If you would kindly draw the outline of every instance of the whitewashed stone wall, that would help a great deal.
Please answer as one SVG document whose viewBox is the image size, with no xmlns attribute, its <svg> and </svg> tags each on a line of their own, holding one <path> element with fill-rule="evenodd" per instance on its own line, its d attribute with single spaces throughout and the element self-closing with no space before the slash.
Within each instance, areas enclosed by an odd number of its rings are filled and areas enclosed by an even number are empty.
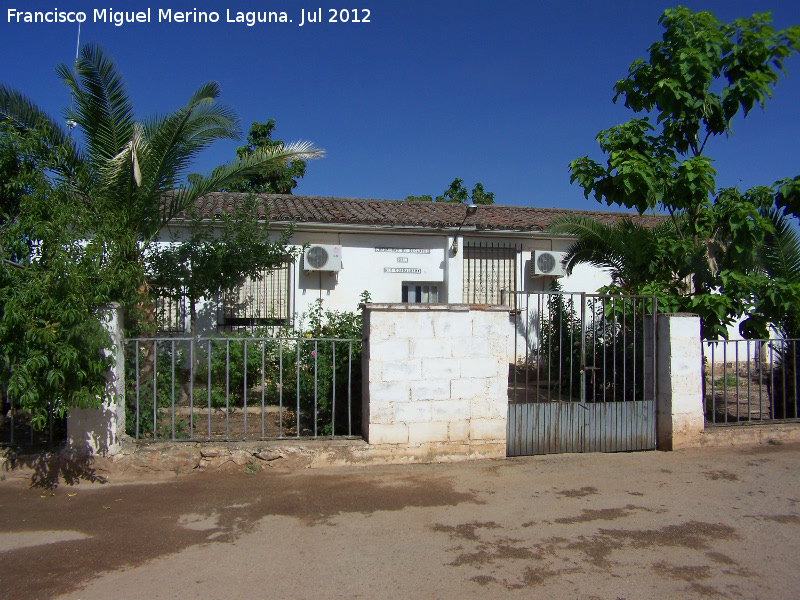
<svg viewBox="0 0 800 600">
<path fill-rule="evenodd" d="M 373 448 L 385 451 L 388 459 L 432 461 L 506 456 L 506 437 L 508 369 L 507 348 L 513 331 L 507 309 L 500 307 L 481 307 L 453 304 L 428 305 L 416 304 L 367 304 L 364 313 L 365 333 L 364 370 L 363 435 Z"/>
<path fill-rule="evenodd" d="M 657 369 L 658 387 L 656 411 L 657 431 L 657 444 L 659 449 L 670 450 L 700 445 L 704 430 L 702 356 L 700 318 L 696 315 L 679 313 L 658 315 L 658 348 Z"/>
<path fill-rule="evenodd" d="M 111 456 L 120 452 L 122 439 L 125 435 L 124 359 L 122 345 L 122 318 L 120 305 L 112 302 L 101 314 L 102 323 L 111 336 L 112 347 L 105 352 L 115 359 L 111 369 L 106 375 L 107 381 L 105 395 L 99 408 L 81 409 L 70 409 L 67 421 L 67 449 L 75 454 L 82 455 Z"/>
</svg>

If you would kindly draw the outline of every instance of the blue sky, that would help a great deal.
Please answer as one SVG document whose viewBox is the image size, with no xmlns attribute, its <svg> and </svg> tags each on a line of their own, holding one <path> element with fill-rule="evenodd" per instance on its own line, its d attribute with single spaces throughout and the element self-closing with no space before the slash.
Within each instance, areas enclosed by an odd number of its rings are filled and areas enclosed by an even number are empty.
<svg viewBox="0 0 800 600">
<path fill-rule="evenodd" d="M 13 3 L 3 0 L 0 21 L 0 81 L 21 90 L 55 116 L 70 99 L 54 72 L 55 64 L 73 60 L 77 37 L 76 24 L 8 24 L 7 8 L 87 12 L 80 40 L 99 42 L 116 61 L 128 85 L 138 116 L 169 112 L 183 104 L 201 83 L 214 79 L 222 85 L 222 100 L 240 115 L 244 132 L 252 121 L 277 120 L 276 137 L 285 140 L 311 140 L 327 151 L 327 158 L 312 162 L 295 193 L 349 197 L 401 199 L 408 195 L 439 194 L 458 176 L 470 187 L 478 180 L 495 193 L 498 204 L 586 209 L 604 208 L 569 182 L 568 161 L 587 154 L 601 160 L 595 139 L 597 131 L 625 121 L 633 114 L 612 102 L 612 86 L 663 32 L 657 19 L 670 2 L 616 0 L 548 2 L 470 1 L 409 2 L 386 0 L 304 3 L 293 0 L 224 2 L 220 0 L 115 2 L 79 1 Z M 714 139 L 706 153 L 717 161 L 718 185 L 744 188 L 800 173 L 800 55 L 787 61 L 788 77 L 780 81 L 765 113 L 757 110 L 735 123 L 733 137 Z M 724 21 L 770 10 L 777 28 L 800 23 L 800 4 L 797 0 L 753 1 L 684 1 L 692 10 L 710 10 Z M 121 10 L 151 10 L 152 22 L 119 26 L 91 21 L 95 8 Z M 157 23 L 157 9 L 218 11 L 221 20 L 217 24 Z M 284 11 L 294 23 L 245 25 L 225 22 L 227 8 L 233 11 Z M 234 157 L 237 141 L 217 144 L 197 161 L 197 171 L 204 172 Z M 331 8 L 357 9 L 361 19 L 369 9 L 370 23 L 328 23 Z M 322 9 L 324 23 L 300 25 L 301 10 Z"/>
</svg>

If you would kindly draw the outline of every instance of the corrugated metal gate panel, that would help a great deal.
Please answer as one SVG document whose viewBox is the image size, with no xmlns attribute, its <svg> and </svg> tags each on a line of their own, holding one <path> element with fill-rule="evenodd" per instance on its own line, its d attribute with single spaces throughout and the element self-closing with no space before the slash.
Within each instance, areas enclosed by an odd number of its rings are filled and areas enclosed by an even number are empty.
<svg viewBox="0 0 800 600">
<path fill-rule="evenodd" d="M 507 456 L 520 456 L 561 453 L 633 451 L 655 449 L 655 401 L 631 401 L 625 402 L 591 403 L 586 404 L 559 402 L 510 404 L 508 416 Z"/>
<path fill-rule="evenodd" d="M 611 452 L 656 449 L 655 396 L 655 326 L 652 320 L 647 324 L 648 315 L 656 314 L 655 300 L 646 308 L 651 298 L 578 294 L 524 293 L 527 297 L 519 300 L 517 306 L 536 306 L 537 327 L 534 339 L 526 351 L 523 368 L 535 370 L 535 377 L 525 377 L 523 395 L 518 394 L 517 370 L 521 363 L 515 360 L 513 400 L 508 404 L 507 456 L 579 452 Z M 549 306 L 559 307 L 558 321 L 547 322 Z M 581 322 L 570 325 L 569 339 L 563 333 L 546 333 L 554 330 L 561 331 L 574 320 Z M 523 307 L 524 322 L 529 325 L 532 320 Z M 557 355 L 550 348 L 558 348 L 557 369 L 552 366 Z M 565 308 L 573 312 L 573 317 L 566 316 Z M 591 381 L 586 381 L 586 372 L 592 373 Z M 531 341 L 526 327 L 526 345 Z M 612 317 L 604 315 L 609 307 Z M 531 303 L 531 295 L 540 296 Z"/>
</svg>

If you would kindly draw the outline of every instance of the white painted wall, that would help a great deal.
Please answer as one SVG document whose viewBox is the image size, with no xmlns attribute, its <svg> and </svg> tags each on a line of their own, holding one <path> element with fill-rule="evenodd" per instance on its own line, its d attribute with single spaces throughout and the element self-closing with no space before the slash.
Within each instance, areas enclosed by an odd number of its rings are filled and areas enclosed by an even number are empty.
<svg viewBox="0 0 800 600">
<path fill-rule="evenodd" d="M 307 244 L 342 245 L 342 270 L 337 272 L 305 272 L 300 258 L 294 265 L 294 278 L 295 285 L 290 302 L 294 315 L 301 316 L 318 299 L 322 299 L 326 308 L 341 311 L 356 311 L 362 291 L 368 291 L 372 302 L 383 303 L 401 302 L 403 283 L 426 283 L 439 285 L 439 303 L 462 303 L 463 285 L 463 250 L 465 242 L 510 243 L 520 246 L 517 263 L 517 282 L 520 290 L 529 291 L 548 290 L 554 277 L 531 276 L 532 252 L 536 250 L 565 251 L 571 240 L 546 237 L 541 234 L 510 233 L 478 236 L 474 231 L 458 236 L 458 252 L 452 252 L 453 231 L 430 231 L 342 226 L 338 231 L 335 227 L 303 225 L 297 228 L 291 242 L 298 247 Z M 591 292 L 611 281 L 608 274 L 587 264 L 576 268 L 572 276 L 559 279 L 565 290 Z M 214 300 L 198 305 L 200 333 L 209 333 L 215 331 L 218 307 Z M 181 227 L 173 227 L 162 232 L 161 243 L 168 243 L 183 236 Z M 392 272 L 400 268 L 419 272 Z"/>
</svg>

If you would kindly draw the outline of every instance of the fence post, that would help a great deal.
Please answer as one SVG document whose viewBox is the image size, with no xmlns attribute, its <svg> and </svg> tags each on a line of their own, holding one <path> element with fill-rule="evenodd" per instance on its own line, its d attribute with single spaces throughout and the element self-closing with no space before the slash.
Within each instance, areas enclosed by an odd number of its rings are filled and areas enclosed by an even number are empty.
<svg viewBox="0 0 800 600">
<path fill-rule="evenodd" d="M 699 445 L 704 431 L 702 353 L 700 319 L 697 315 L 682 313 L 657 315 L 657 394 L 656 403 L 657 447 L 663 451 Z"/>
<path fill-rule="evenodd" d="M 121 308 L 118 303 L 111 303 L 100 311 L 100 320 L 111 336 L 111 347 L 105 351 L 106 355 L 114 357 L 114 363 L 106 376 L 107 381 L 104 399 L 100 407 L 95 409 L 71 409 L 67 421 L 67 446 L 69 450 L 80 455 L 86 454 L 108 456 L 118 453 L 121 448 L 121 439 L 125 432 L 124 363 Z"/>
</svg>

